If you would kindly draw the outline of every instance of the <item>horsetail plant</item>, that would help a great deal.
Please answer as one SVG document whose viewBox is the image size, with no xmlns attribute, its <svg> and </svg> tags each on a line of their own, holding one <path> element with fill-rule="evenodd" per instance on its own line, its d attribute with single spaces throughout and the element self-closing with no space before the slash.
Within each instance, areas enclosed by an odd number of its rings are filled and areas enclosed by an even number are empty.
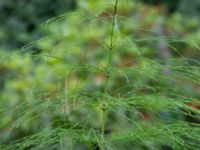
<svg viewBox="0 0 200 150">
<path fill-rule="evenodd" d="M 41 150 L 133 150 L 164 150 L 168 149 L 177 150 L 195 150 L 200 149 L 199 143 L 200 135 L 199 117 L 200 113 L 199 108 L 198 91 L 192 88 L 194 86 L 199 86 L 200 76 L 200 63 L 193 59 L 186 58 L 182 56 L 176 58 L 171 56 L 159 58 L 155 52 L 155 57 L 148 57 L 140 50 L 140 46 L 156 43 L 159 42 L 158 48 L 161 49 L 163 44 L 178 53 L 177 49 L 168 43 L 170 42 L 187 44 L 187 42 L 172 36 L 160 36 L 150 29 L 151 37 L 134 37 L 132 28 L 133 18 L 127 15 L 135 3 L 128 1 L 126 6 L 127 12 L 122 12 L 124 6 L 122 0 L 115 0 L 110 2 L 102 1 L 79 1 L 80 9 L 75 12 L 63 15 L 52 19 L 44 25 L 52 34 L 45 38 L 34 43 L 41 49 L 41 53 L 35 54 L 23 52 L 33 46 L 31 44 L 22 49 L 22 53 L 6 57 L 6 59 L 1 59 L 1 63 L 5 65 L 12 64 L 11 60 L 23 57 L 28 62 L 29 68 L 23 69 L 24 64 L 19 62 L 19 66 L 13 65 L 13 69 L 20 70 L 22 77 L 16 77 L 17 80 L 23 78 L 23 82 L 27 83 L 31 88 L 24 91 L 18 89 L 18 93 L 25 101 L 16 106 L 9 106 L 9 111 L 4 110 L 2 115 L 14 114 L 14 123 L 10 123 L 11 125 L 8 135 L 2 143 L 1 150 L 24 150 L 28 149 Z M 17 132 L 24 131 L 24 138 L 18 138 Z M 10 85 L 16 87 L 15 81 L 11 78 L 9 81 Z M 9 135 L 16 135 L 14 139 L 10 139 Z M 141 30 L 143 35 L 147 30 Z M 135 34 L 140 31 L 135 30 Z"/>
</svg>

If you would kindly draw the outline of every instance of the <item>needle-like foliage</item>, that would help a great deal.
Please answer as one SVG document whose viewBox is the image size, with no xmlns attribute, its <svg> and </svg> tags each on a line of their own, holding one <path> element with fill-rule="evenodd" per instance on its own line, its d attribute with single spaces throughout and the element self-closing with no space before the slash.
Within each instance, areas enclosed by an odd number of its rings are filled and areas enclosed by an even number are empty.
<svg viewBox="0 0 200 150">
<path fill-rule="evenodd" d="M 3 64 L 12 66 L 12 69 L 19 72 L 18 76 L 13 73 L 10 76 L 9 85 L 6 87 L 7 93 L 2 94 L 1 98 L 5 102 L 15 98 L 9 95 L 12 91 L 10 87 L 18 89 L 16 96 L 18 100 L 18 105 L 12 104 L 1 109 L 1 116 L 14 116 L 12 125 L 11 125 L 7 136 L 2 143 L 1 150 L 26 150 L 30 149 L 39 150 L 96 150 L 130 150 L 134 149 L 155 150 L 162 150 L 166 148 L 170 148 L 174 150 L 196 150 L 200 149 L 200 127 L 199 122 L 200 116 L 200 110 L 196 107 L 200 106 L 198 98 L 199 95 L 194 86 L 199 86 L 200 80 L 200 62 L 180 55 L 179 50 L 170 43 L 181 43 L 188 44 L 186 39 L 182 39 L 174 36 L 166 36 L 158 35 L 155 30 L 149 30 L 138 27 L 131 16 L 122 13 L 125 8 L 127 13 L 136 8 L 137 4 L 127 1 L 120 0 L 106 1 L 91 1 L 86 2 L 82 1 L 78 2 L 81 8 L 75 12 L 57 17 L 50 20 L 41 26 L 50 31 L 50 35 L 38 41 L 29 44 L 22 48 L 22 50 L 11 56 L 4 56 L 0 61 Z M 159 53 L 155 48 L 153 56 L 147 58 L 144 45 L 151 45 L 159 43 L 166 46 L 178 54 L 178 57 L 158 57 Z M 21 139 L 15 138 L 11 140 L 8 136 L 26 128 L 26 136 Z M 37 48 L 33 46 L 41 47 L 39 54 L 32 53 L 27 50 Z M 197 43 L 193 43 L 192 46 L 198 49 Z M 188 117 L 192 118 L 196 121 L 187 121 Z M 24 85 L 26 90 L 21 90 Z M 23 97 L 26 101 L 20 101 Z M 16 60 L 14 65 L 12 60 Z M 142 36 L 137 35 L 141 32 Z M 28 67 L 23 68 L 24 64 Z"/>
</svg>

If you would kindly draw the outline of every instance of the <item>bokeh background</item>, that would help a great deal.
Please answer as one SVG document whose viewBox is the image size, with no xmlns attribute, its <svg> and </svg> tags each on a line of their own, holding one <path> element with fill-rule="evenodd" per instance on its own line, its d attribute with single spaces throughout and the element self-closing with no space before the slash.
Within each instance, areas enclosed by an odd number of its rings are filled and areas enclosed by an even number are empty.
<svg viewBox="0 0 200 150">
<path fill-rule="evenodd" d="M 52 128 L 63 124 L 62 119 L 60 115 L 61 111 L 51 112 L 51 110 L 44 111 L 45 103 L 41 106 L 35 103 L 35 99 L 39 99 L 58 98 L 56 94 L 63 90 L 66 80 L 66 76 L 71 70 L 76 61 L 83 61 L 87 60 L 87 63 L 95 64 L 103 67 L 106 63 L 104 50 L 101 49 L 102 45 L 99 40 L 105 38 L 110 29 L 110 23 L 100 22 L 96 23 L 93 19 L 94 25 L 88 26 L 87 22 L 82 20 L 87 20 L 95 16 L 83 16 L 93 12 L 99 13 L 103 7 L 98 10 L 93 10 L 101 0 L 0 0 L 0 111 L 0 141 L 5 144 L 9 142 L 37 132 L 42 128 L 55 120 L 59 120 L 52 125 Z M 120 21 L 120 28 L 123 33 L 135 39 L 135 44 L 124 48 L 119 48 L 114 57 L 114 64 L 117 66 L 134 66 L 138 62 L 131 61 L 141 56 L 152 59 L 163 59 L 167 65 L 169 58 L 175 58 L 184 57 L 196 60 L 200 59 L 199 47 L 200 39 L 200 0 L 130 0 L 127 2 L 124 0 L 123 4 L 119 8 L 119 15 L 123 16 Z M 184 87 L 177 87 L 181 94 L 197 98 L 200 98 L 200 85 L 193 83 L 191 84 L 186 82 Z M 88 74 L 84 74 L 79 80 L 76 73 L 71 75 L 71 79 L 67 84 L 73 89 L 80 90 L 85 84 Z M 106 78 L 101 74 L 96 74 L 93 79 L 94 83 L 89 83 L 88 90 L 102 90 L 102 84 Z M 200 121 L 193 118 L 188 118 L 178 112 L 172 117 L 180 119 L 186 119 L 194 123 Z M 150 84 L 146 77 L 138 76 L 137 80 L 139 85 Z M 99 122 L 94 119 L 99 117 L 97 115 L 87 123 L 98 128 Z M 144 110 L 144 116 L 138 118 L 149 122 L 151 116 Z M 78 115 L 79 116 L 90 113 L 83 109 L 82 112 L 71 118 L 76 121 Z M 112 121 L 120 120 L 120 113 L 107 123 L 112 127 Z M 145 71 L 150 72 L 153 64 L 148 67 L 144 62 L 143 66 Z M 167 82 L 161 81 L 160 86 L 166 86 Z M 27 114 L 30 108 L 34 107 L 35 105 L 36 109 Z M 98 49 L 103 50 L 96 53 L 91 49 Z M 194 108 L 200 109 L 195 104 L 191 104 Z M 112 82 L 113 86 L 120 86 L 121 82 L 116 85 Z M 82 13 L 83 10 L 88 10 L 87 14 Z M 11 128 L 17 128 L 12 132 L 10 132 Z M 156 71 L 151 74 L 156 77 Z M 79 82 L 78 86 L 74 87 L 76 82 Z M 56 105 L 56 110 L 59 110 L 59 105 Z M 66 58 L 68 61 L 63 61 L 62 58 Z M 102 14 L 103 17 L 109 14 Z M 23 117 L 18 119 L 21 115 Z M 57 57 L 57 59 L 51 57 Z"/>
</svg>

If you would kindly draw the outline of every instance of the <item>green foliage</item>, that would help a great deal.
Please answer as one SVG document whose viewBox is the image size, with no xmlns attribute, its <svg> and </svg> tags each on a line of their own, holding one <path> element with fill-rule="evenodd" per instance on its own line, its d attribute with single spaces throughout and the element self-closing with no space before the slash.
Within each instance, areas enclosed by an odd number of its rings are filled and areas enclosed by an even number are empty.
<svg viewBox="0 0 200 150">
<path fill-rule="evenodd" d="M 2 41 L 1 46 L 5 49 L 9 49 L 9 50 L 18 48 L 33 40 L 41 37 L 41 31 L 39 31 L 38 26 L 42 23 L 48 19 L 66 12 L 66 10 L 74 9 L 76 6 L 76 1 L 72 0 L 60 0 L 56 1 L 52 0 L 22 0 L 18 1 L 8 0 L 2 0 L 0 3 L 0 21 L 1 19 L 0 28 L 0 40 Z"/>
<path fill-rule="evenodd" d="M 179 10 L 185 14 L 186 15 L 191 17 L 195 17 L 199 18 L 200 12 L 200 1 L 198 0 L 194 0 L 191 2 L 187 0 L 182 0 L 179 7 Z"/>
<path fill-rule="evenodd" d="M 198 27 L 198 21 L 194 20 L 194 23 L 186 22 L 180 14 L 176 13 L 168 20 L 153 7 L 148 8 L 140 3 L 128 1 L 126 5 L 120 0 L 117 9 L 117 13 L 113 12 L 114 6 L 117 6 L 117 1 L 84 1 L 80 0 L 78 4 L 80 8 L 74 12 L 62 15 L 47 21 L 44 27 L 49 36 L 24 46 L 20 52 L 10 53 L 0 52 L 0 71 L 4 73 L 6 82 L 0 81 L 5 84 L 0 93 L 1 105 L 0 103 L 1 118 L 0 123 L 2 144 L 0 149 L 5 150 L 20 149 L 18 150 L 33 149 L 37 150 L 50 149 L 54 150 L 83 149 L 119 150 L 134 149 L 155 150 L 169 147 L 175 150 L 183 149 L 194 150 L 199 149 L 199 118 L 200 112 L 198 108 L 199 104 L 199 92 L 200 70 L 199 62 L 185 54 L 189 50 L 199 49 L 198 44 L 199 40 L 197 33 L 191 34 L 187 32 Z M 154 26 L 162 24 L 167 21 L 166 27 L 170 32 L 175 31 L 179 36 L 160 35 Z M 174 57 L 162 53 L 164 45 L 173 50 Z M 36 45 L 41 53 L 37 54 L 26 51 Z"/>
<path fill-rule="evenodd" d="M 181 3 L 183 2 L 179 0 L 173 1 L 175 0 L 142 0 L 140 1 L 144 2 L 148 4 L 159 5 L 159 4 L 166 5 L 170 11 L 178 10 L 176 9 L 179 7 L 180 3 Z"/>
<path fill-rule="evenodd" d="M 138 2 L 142 2 L 141 1 L 145 3 L 150 5 L 154 5 L 158 6 L 161 5 L 166 6 L 169 12 L 178 11 L 185 15 L 186 16 L 194 17 L 198 17 L 200 13 L 200 1 L 198 0 L 188 1 L 190 0 L 175 0 L 177 1 L 171 0 L 138 0 Z"/>
</svg>

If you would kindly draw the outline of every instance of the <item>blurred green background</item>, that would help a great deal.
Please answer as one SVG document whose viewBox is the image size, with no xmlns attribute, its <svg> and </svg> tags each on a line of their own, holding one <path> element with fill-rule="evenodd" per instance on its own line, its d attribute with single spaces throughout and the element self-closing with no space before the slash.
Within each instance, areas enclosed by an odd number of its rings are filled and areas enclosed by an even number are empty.
<svg viewBox="0 0 200 150">
<path fill-rule="evenodd" d="M 93 12 L 97 14 L 102 8 L 98 10 L 93 10 L 102 1 L 82 0 L 0 0 L 0 108 L 1 112 L 0 125 L 0 139 L 1 143 L 6 143 L 37 132 L 42 128 L 55 120 L 59 120 L 52 127 L 62 125 L 62 119 L 59 111 L 52 113 L 51 110 L 44 111 L 45 103 L 41 108 L 35 103 L 35 99 L 46 99 L 54 97 L 55 99 L 58 92 L 62 91 L 66 81 L 66 77 L 73 68 L 70 66 L 76 65 L 76 61 L 86 61 L 90 64 L 95 64 L 101 67 L 106 65 L 105 58 L 105 49 L 102 49 L 102 43 L 98 41 L 105 39 L 110 29 L 110 22 L 101 22 L 95 23 L 96 19 L 90 27 L 84 20 L 94 17 Z M 182 56 L 196 60 L 200 59 L 199 51 L 200 35 L 200 0 L 130 0 L 127 2 L 124 0 L 122 5 L 119 8 L 119 15 L 125 16 L 119 19 L 121 32 L 135 39 L 135 44 L 124 48 L 119 48 L 114 57 L 114 64 L 117 66 L 133 66 L 137 63 L 131 61 L 137 58 L 144 57 L 152 59 L 166 59 L 166 64 L 168 58 L 178 58 Z M 84 85 L 87 79 L 88 73 L 83 73 L 82 78 L 77 78 L 78 70 L 67 83 L 70 88 L 79 91 Z M 184 87 L 177 87 L 181 94 L 186 95 L 190 95 L 200 99 L 200 86 L 197 84 L 188 84 Z M 88 87 L 88 91 L 97 90 L 102 90 L 102 83 L 105 79 L 101 74 L 97 74 L 92 78 L 95 83 L 90 83 Z M 98 128 L 99 122 L 95 120 L 100 116 L 95 116 L 88 124 Z M 138 76 L 138 85 L 147 84 L 146 77 Z M 13 132 L 9 132 L 14 122 L 17 129 Z M 34 106 L 38 109 L 26 114 L 27 111 Z M 81 114 L 75 114 L 71 120 L 76 120 Z M 120 81 L 118 84 L 112 83 L 114 88 L 121 85 Z M 148 72 L 145 62 L 141 66 Z M 166 83 L 161 81 L 160 86 L 165 86 L 169 83 Z M 120 113 L 113 120 L 120 120 Z M 148 120 L 149 115 L 141 119 Z M 189 121 L 198 121 L 189 117 Z M 80 85 L 73 87 L 77 81 Z M 91 51 L 99 48 L 99 52 Z M 81 113 L 86 114 L 91 112 L 84 111 Z M 19 116 L 23 116 L 22 120 L 18 120 Z M 156 77 L 156 71 L 151 74 Z M 111 119 L 108 124 L 113 124 Z M 184 117 L 179 114 L 178 118 Z M 68 15 L 70 11 L 73 15 Z M 131 19 L 126 21 L 126 17 Z M 103 14 L 103 17 L 109 14 Z M 91 16 L 87 16 L 90 12 Z M 28 106 L 25 105 L 29 102 Z M 170 37 L 170 39 L 164 37 Z M 57 59 L 51 57 L 57 57 Z"/>
</svg>

